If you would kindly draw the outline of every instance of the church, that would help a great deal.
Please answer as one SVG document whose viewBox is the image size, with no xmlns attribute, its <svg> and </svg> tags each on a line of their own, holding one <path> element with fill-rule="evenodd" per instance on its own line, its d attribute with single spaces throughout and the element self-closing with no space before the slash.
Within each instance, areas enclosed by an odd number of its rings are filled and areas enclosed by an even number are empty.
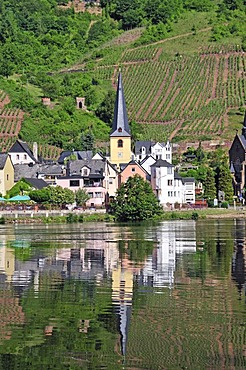
<svg viewBox="0 0 246 370">
<path fill-rule="evenodd" d="M 229 151 L 230 170 L 233 178 L 234 195 L 236 195 L 240 200 L 243 198 L 244 190 L 246 182 L 246 112 L 245 112 L 242 130 L 241 134 L 236 133 L 235 137 Z"/>
<path fill-rule="evenodd" d="M 117 168 L 120 173 L 119 177 L 121 180 L 119 183 L 127 181 L 127 178 L 137 173 L 146 180 L 149 180 L 153 190 L 161 205 L 165 206 L 186 203 L 195 204 L 195 178 L 183 178 L 177 174 L 172 163 L 172 146 L 170 142 L 162 143 L 157 143 L 149 141 L 136 141 L 135 146 L 135 152 L 132 152 L 131 133 L 128 120 L 126 104 L 124 94 L 122 78 L 122 74 L 119 73 L 112 128 L 110 136 L 110 155 L 109 162 Z M 127 171 L 127 176 L 121 175 Z"/>
</svg>

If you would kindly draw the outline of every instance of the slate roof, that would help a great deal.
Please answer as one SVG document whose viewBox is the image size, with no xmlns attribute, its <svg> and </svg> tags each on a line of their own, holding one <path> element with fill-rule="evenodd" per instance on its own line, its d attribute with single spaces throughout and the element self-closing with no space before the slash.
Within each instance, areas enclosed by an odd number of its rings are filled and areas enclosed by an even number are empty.
<svg viewBox="0 0 246 370">
<path fill-rule="evenodd" d="M 31 159 L 36 162 L 38 161 L 36 160 L 33 154 L 33 153 L 27 144 L 27 143 L 20 140 L 17 140 L 10 149 L 9 152 L 10 153 L 24 153 L 28 154 Z"/>
<path fill-rule="evenodd" d="M 58 162 L 59 164 L 63 164 L 65 159 L 71 155 L 75 155 L 78 161 L 79 160 L 88 159 L 92 159 L 93 155 L 93 152 L 91 151 L 63 151 L 60 155 L 59 159 L 58 157 Z"/>
<path fill-rule="evenodd" d="M 0 170 L 3 170 L 7 159 L 8 158 L 8 154 L 6 153 L 0 153 Z"/>
<path fill-rule="evenodd" d="M 182 177 L 178 172 L 174 171 L 174 179 L 179 180 L 181 180 L 183 183 L 183 178 Z"/>
<path fill-rule="evenodd" d="M 173 167 L 175 166 L 165 160 L 159 159 L 152 165 L 150 166 L 153 167 Z"/>
<path fill-rule="evenodd" d="M 34 188 L 38 190 L 42 189 L 43 188 L 48 186 L 48 183 L 42 179 L 32 178 L 25 178 L 26 181 Z"/>
<path fill-rule="evenodd" d="M 73 175 L 81 175 L 81 172 L 80 172 L 83 167 L 88 167 L 90 170 L 90 174 L 101 174 L 105 171 L 105 167 L 106 161 L 102 160 L 76 160 L 70 162 L 70 174 Z"/>
<path fill-rule="evenodd" d="M 15 164 L 14 167 L 15 177 L 15 181 L 19 181 L 22 178 L 37 178 L 38 174 L 52 175 L 55 176 L 61 175 L 63 172 L 63 166 L 59 164 L 35 164 L 31 165 L 27 164 Z"/>
<path fill-rule="evenodd" d="M 194 182 L 195 182 L 195 178 L 183 177 L 183 182 L 186 183 L 191 182 L 189 183 Z"/>
<path fill-rule="evenodd" d="M 119 72 L 118 81 L 117 91 L 114 109 L 114 116 L 113 120 L 112 129 L 110 136 L 123 137 L 127 137 L 131 136 L 130 131 L 125 100 L 123 88 L 122 78 L 122 74 L 120 73 Z"/>
<path fill-rule="evenodd" d="M 123 172 L 128 166 L 135 165 L 139 167 L 145 174 L 149 174 L 148 173 L 141 165 L 141 164 L 134 160 L 132 160 L 123 167 L 125 168 L 122 168 L 121 172 Z"/>
<path fill-rule="evenodd" d="M 135 146 L 135 154 L 141 154 L 142 152 L 141 153 L 141 148 L 144 147 L 146 148 L 146 154 L 150 154 L 151 152 L 151 147 L 155 144 L 151 141 L 136 141 Z"/>
</svg>

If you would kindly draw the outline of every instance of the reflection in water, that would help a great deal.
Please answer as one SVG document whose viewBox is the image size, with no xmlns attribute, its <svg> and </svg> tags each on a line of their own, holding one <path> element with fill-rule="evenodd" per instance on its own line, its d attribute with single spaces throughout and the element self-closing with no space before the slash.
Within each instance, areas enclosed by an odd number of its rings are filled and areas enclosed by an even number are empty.
<svg viewBox="0 0 246 370">
<path fill-rule="evenodd" d="M 246 367 L 245 358 L 246 349 L 244 341 L 245 325 L 245 220 L 210 221 L 171 221 L 153 225 L 129 227 L 104 224 L 64 225 L 2 226 L 0 253 L 0 328 L 0 369 L 8 367 L 11 362 L 13 368 L 33 369 L 54 368 L 60 363 L 60 369 L 118 368 L 169 369 L 187 368 L 191 369 L 224 368 L 242 369 Z"/>
</svg>

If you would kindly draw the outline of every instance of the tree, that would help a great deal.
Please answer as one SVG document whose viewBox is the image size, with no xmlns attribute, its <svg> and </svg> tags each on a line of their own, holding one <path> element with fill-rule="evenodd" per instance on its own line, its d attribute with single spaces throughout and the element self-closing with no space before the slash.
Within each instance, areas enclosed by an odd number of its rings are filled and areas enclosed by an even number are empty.
<svg viewBox="0 0 246 370">
<path fill-rule="evenodd" d="M 215 174 L 213 170 L 209 167 L 207 170 L 207 174 L 206 178 L 204 182 L 204 186 L 205 190 L 204 193 L 204 197 L 208 200 L 213 201 L 216 197 L 216 191 L 215 178 Z"/>
<path fill-rule="evenodd" d="M 224 165 L 219 166 L 218 169 L 218 191 L 223 191 L 225 194 L 225 200 L 229 202 L 232 202 L 233 200 L 233 196 L 234 192 L 233 191 L 232 178 L 231 176 L 229 167 L 223 164 Z"/>
<path fill-rule="evenodd" d="M 163 212 L 161 207 L 157 200 L 149 183 L 140 176 L 136 175 L 133 177 L 129 177 L 125 184 L 124 182 L 117 191 L 116 197 L 112 205 L 112 211 L 118 221 L 139 221 L 153 218 L 156 216 L 160 216 Z"/>
<path fill-rule="evenodd" d="M 81 138 L 82 142 L 82 150 L 86 151 L 91 150 L 93 149 L 94 145 L 94 137 L 92 133 L 93 132 L 87 132 L 89 133 L 82 134 Z"/>
<path fill-rule="evenodd" d="M 86 190 L 82 189 L 78 189 L 75 193 L 75 198 L 77 206 L 84 206 L 87 200 L 90 198 Z"/>
<path fill-rule="evenodd" d="M 110 126 L 112 125 L 114 110 L 115 96 L 115 92 L 113 91 L 109 91 L 102 102 L 99 106 L 95 112 L 95 113 L 99 118 Z"/>
<path fill-rule="evenodd" d="M 73 203 L 75 198 L 74 192 L 69 189 L 58 186 L 54 187 L 50 186 L 39 190 L 31 191 L 29 195 L 31 199 L 39 203 L 46 203 L 51 204 L 55 206 L 64 206 L 64 205 Z"/>
</svg>

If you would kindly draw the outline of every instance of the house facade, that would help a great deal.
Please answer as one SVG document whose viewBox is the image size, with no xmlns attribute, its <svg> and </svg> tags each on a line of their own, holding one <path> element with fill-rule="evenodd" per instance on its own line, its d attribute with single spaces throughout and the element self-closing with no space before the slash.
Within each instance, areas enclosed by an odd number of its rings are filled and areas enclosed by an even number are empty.
<svg viewBox="0 0 246 370">
<path fill-rule="evenodd" d="M 127 164 L 122 170 L 119 175 L 119 186 L 127 181 L 129 177 L 133 177 L 133 176 L 137 175 L 141 176 L 144 180 L 149 180 L 149 176 L 147 172 L 139 163 L 134 160 L 133 160 Z"/>
<path fill-rule="evenodd" d="M 0 153 L 0 193 L 4 196 L 6 195 L 7 191 L 11 189 L 13 187 L 14 183 L 14 167 L 10 157 L 7 153 Z"/>
<path fill-rule="evenodd" d="M 38 163 L 37 143 L 34 143 L 33 148 L 33 152 L 26 143 L 20 140 L 17 140 L 10 149 L 8 154 L 10 155 L 13 165 L 18 164 L 28 164 L 32 163 L 33 164 Z"/>
</svg>

